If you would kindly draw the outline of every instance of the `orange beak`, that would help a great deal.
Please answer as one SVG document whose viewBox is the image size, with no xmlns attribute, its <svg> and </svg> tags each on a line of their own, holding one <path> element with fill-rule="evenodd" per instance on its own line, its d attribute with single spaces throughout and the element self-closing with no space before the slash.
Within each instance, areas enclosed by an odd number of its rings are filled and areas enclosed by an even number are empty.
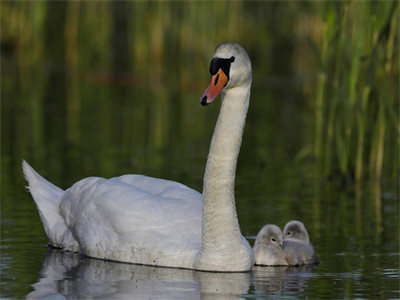
<svg viewBox="0 0 400 300">
<path fill-rule="evenodd" d="M 226 85 L 228 81 L 228 77 L 227 76 L 222 70 L 220 68 L 216 74 L 212 76 L 210 84 L 206 90 L 201 97 L 201 105 L 205 106 L 213 102 L 216 97 L 218 96 L 221 91 Z"/>
</svg>

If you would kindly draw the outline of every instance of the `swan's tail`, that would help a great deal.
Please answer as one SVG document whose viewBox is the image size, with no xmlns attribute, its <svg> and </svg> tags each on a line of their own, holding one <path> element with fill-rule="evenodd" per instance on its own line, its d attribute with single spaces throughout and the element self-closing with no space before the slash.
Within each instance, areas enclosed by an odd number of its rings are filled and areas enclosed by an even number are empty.
<svg viewBox="0 0 400 300">
<path fill-rule="evenodd" d="M 59 207 L 64 191 L 51 183 L 41 176 L 25 161 L 23 161 L 22 166 L 25 177 L 28 182 L 28 188 L 37 206 L 40 216 L 42 222 L 50 244 L 55 247 L 76 251 L 77 244 L 59 212 Z"/>
</svg>

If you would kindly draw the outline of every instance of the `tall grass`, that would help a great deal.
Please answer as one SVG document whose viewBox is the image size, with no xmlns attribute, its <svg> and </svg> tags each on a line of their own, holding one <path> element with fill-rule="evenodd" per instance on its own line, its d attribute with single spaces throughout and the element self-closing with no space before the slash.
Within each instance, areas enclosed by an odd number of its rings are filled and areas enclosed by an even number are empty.
<svg viewBox="0 0 400 300">
<path fill-rule="evenodd" d="M 393 169 L 393 173 L 398 175 L 399 129 L 399 92 L 398 88 L 399 68 L 399 11 L 397 2 L 387 2 L 383 3 L 354 1 L 343 3 L 333 2 L 325 3 L 323 10 L 323 38 L 321 43 L 314 45 L 319 49 L 318 54 L 320 65 L 315 87 L 315 142 L 314 154 L 321 162 L 324 176 L 331 176 L 338 172 L 348 178 L 354 177 L 357 182 L 368 177 L 379 181 L 382 177 L 384 166 L 388 169 Z"/>
</svg>

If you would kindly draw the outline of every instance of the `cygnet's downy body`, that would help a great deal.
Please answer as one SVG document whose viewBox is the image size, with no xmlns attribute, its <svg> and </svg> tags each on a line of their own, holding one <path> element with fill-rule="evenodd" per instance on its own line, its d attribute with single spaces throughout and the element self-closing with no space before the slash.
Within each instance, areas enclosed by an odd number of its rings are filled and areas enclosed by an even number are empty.
<svg viewBox="0 0 400 300">
<path fill-rule="evenodd" d="M 308 234 L 303 223 L 299 221 L 292 220 L 285 225 L 283 233 L 278 226 L 271 224 L 267 224 L 261 229 L 257 235 L 255 243 L 253 248 L 255 260 L 255 265 L 270 266 L 295 266 L 309 264 L 316 264 L 318 261 L 315 256 L 313 247 L 309 240 Z"/>
<path fill-rule="evenodd" d="M 290 263 L 291 265 L 314 264 L 319 263 L 315 256 L 314 249 L 309 239 L 308 233 L 303 223 L 299 221 L 295 220 L 290 220 L 285 226 L 283 231 L 283 235 L 284 239 L 283 244 L 284 250 L 288 257 L 292 257 L 293 259 Z"/>
<path fill-rule="evenodd" d="M 278 226 L 271 224 L 267 224 L 261 229 L 257 235 L 255 243 L 253 249 L 254 250 L 255 262 L 256 265 L 274 266 L 281 265 L 288 265 L 285 253 L 283 249 L 283 235 L 281 230 Z"/>
</svg>

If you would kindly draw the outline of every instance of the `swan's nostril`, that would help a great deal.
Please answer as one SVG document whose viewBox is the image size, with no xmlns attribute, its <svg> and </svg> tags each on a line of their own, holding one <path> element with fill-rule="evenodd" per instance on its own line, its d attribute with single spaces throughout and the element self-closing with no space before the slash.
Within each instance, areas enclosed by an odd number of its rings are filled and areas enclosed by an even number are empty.
<svg viewBox="0 0 400 300">
<path fill-rule="evenodd" d="M 218 82 L 219 78 L 219 74 L 217 74 L 217 75 L 214 82 L 214 86 L 216 86 Z"/>
<path fill-rule="evenodd" d="M 201 100 L 201 105 L 204 106 L 208 105 L 207 100 L 207 96 L 204 96 Z"/>
</svg>

